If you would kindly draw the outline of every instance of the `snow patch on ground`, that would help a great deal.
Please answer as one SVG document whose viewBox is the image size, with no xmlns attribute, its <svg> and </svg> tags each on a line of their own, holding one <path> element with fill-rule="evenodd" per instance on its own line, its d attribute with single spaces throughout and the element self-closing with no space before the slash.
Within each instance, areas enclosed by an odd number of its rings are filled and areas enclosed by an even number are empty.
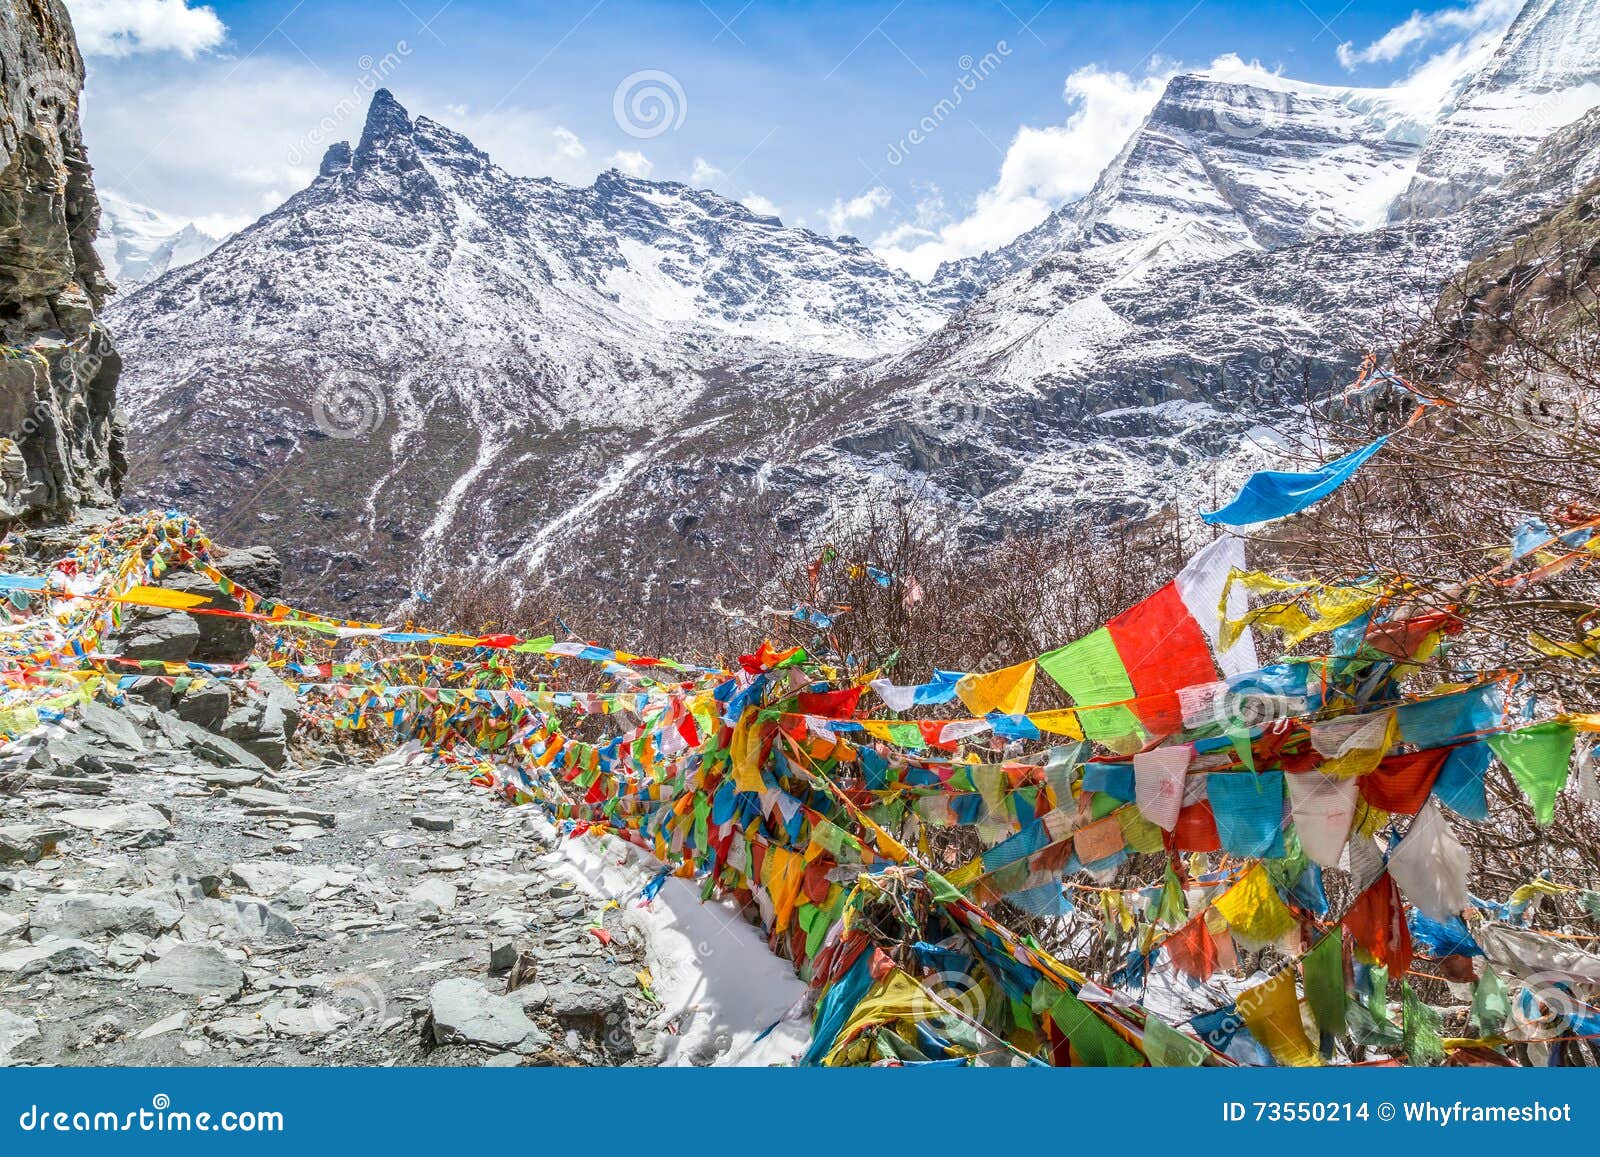
<svg viewBox="0 0 1600 1157">
<path fill-rule="evenodd" d="M 679 1025 L 678 1035 L 662 1034 L 658 1057 L 663 1065 L 765 1066 L 793 1064 L 810 1040 L 810 1014 L 806 1007 L 807 987 L 796 975 L 791 963 L 773 954 L 759 928 L 744 919 L 730 902 L 702 902 L 696 882 L 670 877 L 653 900 L 641 908 L 638 897 L 664 866 L 647 852 L 612 836 L 566 838 L 541 861 L 552 875 L 572 882 L 590 896 L 619 903 L 627 921 L 644 933 L 654 990 L 664 1006 L 653 1023 Z"/>
</svg>

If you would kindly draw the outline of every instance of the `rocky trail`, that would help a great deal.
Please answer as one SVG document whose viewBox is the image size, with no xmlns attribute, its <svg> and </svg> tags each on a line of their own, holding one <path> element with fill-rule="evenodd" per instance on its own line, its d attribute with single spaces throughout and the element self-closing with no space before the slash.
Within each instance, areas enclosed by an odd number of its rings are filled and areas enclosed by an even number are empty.
<svg viewBox="0 0 1600 1157">
<path fill-rule="evenodd" d="M 559 868 L 554 829 L 532 808 L 511 808 L 412 751 L 354 762 L 323 748 L 274 770 L 239 745 L 159 707 L 130 699 L 120 708 L 89 702 L 78 719 L 33 733 L 5 749 L 0 774 L 0 1063 L 156 1065 L 257 1064 L 650 1064 L 664 1011 L 647 996 L 646 936 L 626 909 L 589 893 Z"/>
</svg>

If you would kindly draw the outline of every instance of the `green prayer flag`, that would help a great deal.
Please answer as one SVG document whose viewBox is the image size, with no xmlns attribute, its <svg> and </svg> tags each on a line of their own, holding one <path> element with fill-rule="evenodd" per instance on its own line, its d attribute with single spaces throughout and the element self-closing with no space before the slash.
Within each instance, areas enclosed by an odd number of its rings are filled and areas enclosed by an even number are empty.
<svg viewBox="0 0 1600 1157">
<path fill-rule="evenodd" d="M 1150 914 L 1150 918 L 1158 923 L 1175 928 L 1187 921 L 1187 910 L 1186 897 L 1180 881 L 1170 861 L 1167 865 L 1162 890 Z"/>
<path fill-rule="evenodd" d="M 1500 1032 L 1509 1013 L 1509 999 L 1505 983 L 1492 968 L 1486 968 L 1474 987 L 1472 1001 L 1471 1020 L 1483 1036 L 1492 1036 Z"/>
<path fill-rule="evenodd" d="M 1345 1034 L 1348 1003 L 1343 956 L 1342 931 L 1337 927 L 1323 937 L 1302 959 L 1302 969 L 1307 1000 L 1320 1033 L 1337 1037 Z"/>
<path fill-rule="evenodd" d="M 1419 1066 L 1436 1064 L 1444 1059 L 1445 1053 L 1439 1031 L 1443 1023 L 1440 1013 L 1419 999 L 1409 982 L 1402 982 L 1402 1019 L 1403 1047 L 1411 1064 Z"/>
<path fill-rule="evenodd" d="M 1110 703 L 1118 705 L 1078 712 L 1086 737 L 1117 747 L 1116 741 L 1144 735 L 1143 728 L 1125 702 L 1137 697 L 1109 629 L 1102 627 L 1081 639 L 1040 656 L 1039 665 L 1081 708 Z"/>
<path fill-rule="evenodd" d="M 1571 725 L 1557 720 L 1551 720 L 1515 732 L 1491 736 L 1488 741 L 1495 754 L 1509 769 L 1532 804 L 1536 821 L 1541 827 L 1553 823 L 1555 799 L 1568 778 L 1576 731 Z"/>
<path fill-rule="evenodd" d="M 1148 1015 L 1144 1035 L 1144 1045 L 1150 1064 L 1155 1067 L 1196 1067 L 1204 1062 L 1207 1051 L 1202 1043 L 1174 1029 L 1157 1017 Z"/>
<path fill-rule="evenodd" d="M 1144 1065 L 1144 1057 L 1072 993 L 1061 991 L 1050 1007 L 1050 1017 L 1060 1031 L 1068 1037 L 1074 1050 L 1086 1065 L 1093 1067 L 1138 1067 Z"/>
</svg>

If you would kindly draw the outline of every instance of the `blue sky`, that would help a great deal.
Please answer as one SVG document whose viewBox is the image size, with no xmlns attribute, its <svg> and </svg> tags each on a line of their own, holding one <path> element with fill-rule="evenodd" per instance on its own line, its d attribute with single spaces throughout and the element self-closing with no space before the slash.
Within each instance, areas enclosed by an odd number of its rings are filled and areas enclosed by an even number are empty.
<svg viewBox="0 0 1600 1157">
<path fill-rule="evenodd" d="M 1486 50 L 1517 8 L 1516 0 L 1473 0 L 1419 5 L 1371 0 L 1298 0 L 1264 5 L 1197 0 L 1104 3 L 1034 0 L 840 0 L 823 4 L 788 0 L 582 0 L 532 4 L 495 0 L 84 0 L 68 0 L 90 65 L 84 127 L 102 187 L 180 218 L 237 226 L 307 183 L 327 142 L 358 135 L 368 91 L 381 82 L 410 109 L 462 130 L 512 172 L 586 183 L 605 167 L 709 187 L 821 232 L 854 232 L 901 265 L 925 275 L 936 260 L 999 245 L 1090 185 L 1177 69 L 1203 68 L 1228 55 L 1296 79 L 1338 85 L 1385 86 L 1413 78 L 1426 89 L 1440 88 Z M 959 89 L 959 106 L 936 107 Z"/>
</svg>

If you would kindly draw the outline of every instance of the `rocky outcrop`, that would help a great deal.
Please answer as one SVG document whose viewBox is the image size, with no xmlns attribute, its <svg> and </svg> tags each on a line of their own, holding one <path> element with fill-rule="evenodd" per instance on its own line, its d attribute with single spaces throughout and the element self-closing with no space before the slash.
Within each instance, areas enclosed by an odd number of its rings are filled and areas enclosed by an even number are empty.
<svg viewBox="0 0 1600 1157">
<path fill-rule="evenodd" d="M 80 507 L 114 505 L 124 471 L 123 430 L 116 408 L 116 387 L 122 360 L 95 316 L 111 287 L 93 246 L 100 213 L 77 115 L 84 70 L 62 0 L 0 0 L 0 309 L 0 521 L 70 518 Z"/>
</svg>

